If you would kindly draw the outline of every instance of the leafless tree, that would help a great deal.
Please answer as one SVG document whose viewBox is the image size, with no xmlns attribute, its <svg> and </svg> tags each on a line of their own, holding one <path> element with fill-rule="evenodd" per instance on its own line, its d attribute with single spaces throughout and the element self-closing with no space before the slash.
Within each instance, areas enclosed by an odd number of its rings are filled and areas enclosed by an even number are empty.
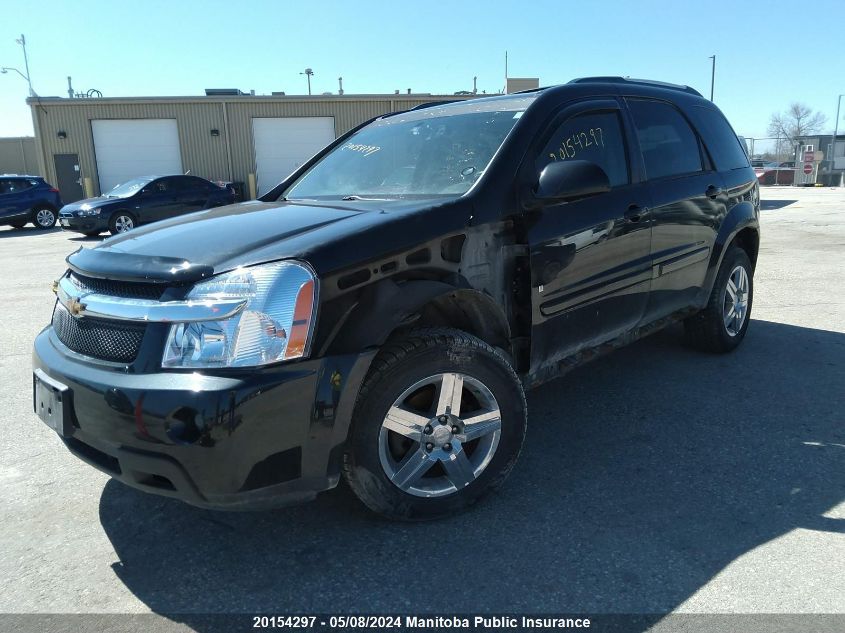
<svg viewBox="0 0 845 633">
<path fill-rule="evenodd" d="M 815 112 L 805 104 L 794 102 L 783 113 L 773 113 L 770 119 L 768 130 L 769 135 L 782 139 L 775 151 L 780 155 L 783 153 L 782 149 L 795 147 L 798 137 L 820 133 L 826 122 L 826 116 L 820 112 Z"/>
</svg>

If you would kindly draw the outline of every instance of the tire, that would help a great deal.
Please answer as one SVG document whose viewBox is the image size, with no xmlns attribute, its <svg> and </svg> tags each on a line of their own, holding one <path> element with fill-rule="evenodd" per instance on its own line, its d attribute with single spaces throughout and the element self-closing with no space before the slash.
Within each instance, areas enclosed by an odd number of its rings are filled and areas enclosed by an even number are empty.
<svg viewBox="0 0 845 633">
<path fill-rule="evenodd" d="M 354 494 L 371 510 L 391 519 L 408 520 L 434 519 L 463 510 L 503 483 L 517 460 L 526 433 L 527 407 L 521 381 L 503 355 L 480 339 L 455 329 L 437 329 L 414 330 L 405 338 L 386 344 L 376 357 L 358 395 L 343 461 L 343 474 Z M 459 415 L 452 415 L 446 404 L 460 407 Z M 440 398 L 440 392 L 448 391 L 458 396 Z"/>
<path fill-rule="evenodd" d="M 726 253 L 716 278 L 707 306 L 701 311 L 684 321 L 687 341 L 693 347 L 702 351 L 714 353 L 725 353 L 734 350 L 744 339 L 749 325 L 753 299 L 753 268 L 746 252 L 734 246 Z M 736 294 L 736 287 L 744 284 L 744 290 L 740 287 L 739 298 L 741 310 L 737 311 L 732 295 Z M 730 318 L 732 308 L 734 317 Z M 730 282 L 731 290 L 727 290 Z"/>
<path fill-rule="evenodd" d="M 38 207 L 32 211 L 32 222 L 38 230 L 47 230 L 55 226 L 57 219 L 57 215 L 56 211 L 48 207 Z"/>
<path fill-rule="evenodd" d="M 127 232 L 133 229 L 137 226 L 137 218 L 132 214 L 125 211 L 116 211 L 109 220 L 109 230 L 112 235 L 116 235 Z"/>
</svg>

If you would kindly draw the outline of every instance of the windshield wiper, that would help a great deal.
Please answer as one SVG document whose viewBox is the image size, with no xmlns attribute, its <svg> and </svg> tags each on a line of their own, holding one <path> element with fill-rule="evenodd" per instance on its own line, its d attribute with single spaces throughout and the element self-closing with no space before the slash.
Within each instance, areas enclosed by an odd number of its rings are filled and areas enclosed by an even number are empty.
<svg viewBox="0 0 845 633">
<path fill-rule="evenodd" d="M 381 201 L 388 200 L 388 198 L 372 198 L 364 197 L 357 195 L 348 195 L 341 198 L 341 200 L 346 201 Z"/>
</svg>

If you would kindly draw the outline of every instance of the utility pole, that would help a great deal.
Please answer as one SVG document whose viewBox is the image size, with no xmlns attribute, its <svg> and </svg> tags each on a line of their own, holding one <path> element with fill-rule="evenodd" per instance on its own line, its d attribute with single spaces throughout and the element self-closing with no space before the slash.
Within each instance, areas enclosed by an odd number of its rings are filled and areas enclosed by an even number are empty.
<svg viewBox="0 0 845 633">
<path fill-rule="evenodd" d="M 837 104 L 835 126 L 831 146 L 831 153 L 830 157 L 831 163 L 831 179 L 830 184 L 833 185 L 833 173 L 835 166 L 835 161 L 836 139 L 838 132 L 838 127 L 840 112 L 841 99 L 845 94 L 840 94 L 837 98 Z M 845 171 L 841 177 L 844 182 L 845 180 Z"/>
<path fill-rule="evenodd" d="M 714 99 L 715 70 L 716 60 L 716 56 L 715 54 L 709 57 L 712 61 L 711 74 L 711 84 L 710 99 L 712 103 Z"/>
<path fill-rule="evenodd" d="M 300 73 L 300 75 L 306 75 L 307 79 L 308 87 L 308 94 L 310 97 L 311 93 L 311 76 L 315 75 L 314 74 L 314 71 L 310 68 L 306 68 L 305 71 Z"/>
</svg>

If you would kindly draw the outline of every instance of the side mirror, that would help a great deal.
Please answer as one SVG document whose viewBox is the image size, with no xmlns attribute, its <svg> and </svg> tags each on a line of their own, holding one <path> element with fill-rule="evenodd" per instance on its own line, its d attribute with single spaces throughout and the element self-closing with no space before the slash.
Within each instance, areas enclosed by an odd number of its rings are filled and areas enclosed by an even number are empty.
<svg viewBox="0 0 845 633">
<path fill-rule="evenodd" d="M 552 203 L 570 201 L 610 191 L 610 183 L 607 175 L 601 167 L 589 161 L 581 160 L 567 160 L 548 164 L 541 172 L 534 193 L 535 200 L 544 203 Z"/>
</svg>

